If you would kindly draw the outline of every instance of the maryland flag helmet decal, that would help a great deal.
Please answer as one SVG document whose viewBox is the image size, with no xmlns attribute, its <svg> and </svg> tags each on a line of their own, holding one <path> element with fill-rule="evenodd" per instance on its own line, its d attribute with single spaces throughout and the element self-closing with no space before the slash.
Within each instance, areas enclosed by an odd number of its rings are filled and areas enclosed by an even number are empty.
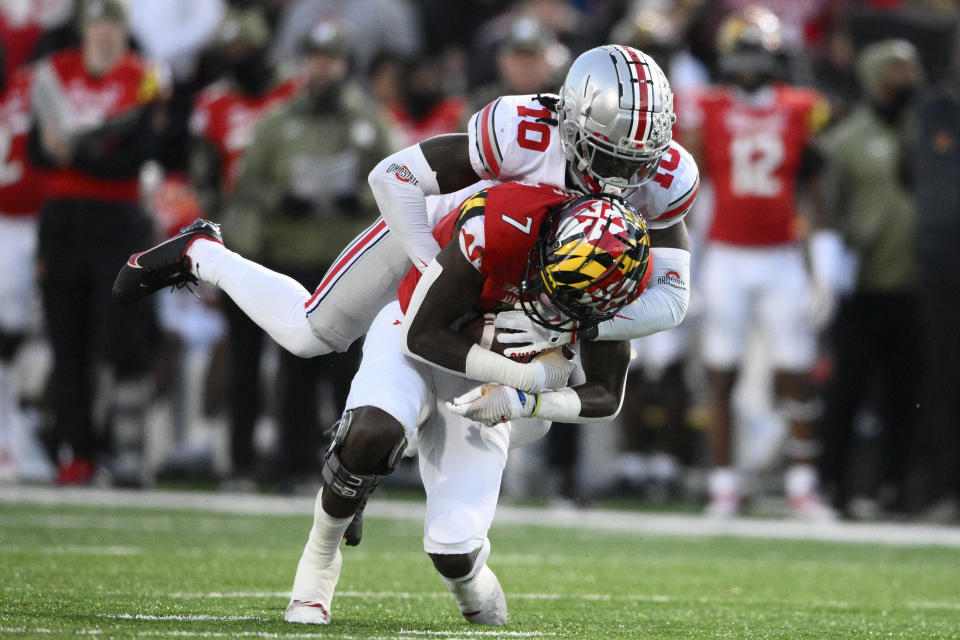
<svg viewBox="0 0 960 640">
<path fill-rule="evenodd" d="M 650 247 L 646 224 L 638 211 L 623 198 L 608 194 L 594 194 L 576 199 L 566 204 L 555 213 L 551 223 L 543 226 L 543 232 L 531 254 L 521 293 L 521 304 L 531 319 L 542 325 L 557 329 L 592 326 L 612 317 L 625 305 L 636 299 L 644 289 L 650 276 Z"/>
</svg>

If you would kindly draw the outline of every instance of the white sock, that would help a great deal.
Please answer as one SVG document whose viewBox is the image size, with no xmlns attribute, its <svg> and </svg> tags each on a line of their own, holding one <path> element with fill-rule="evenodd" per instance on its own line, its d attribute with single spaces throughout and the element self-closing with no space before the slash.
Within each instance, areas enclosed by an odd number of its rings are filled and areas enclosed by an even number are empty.
<svg viewBox="0 0 960 640">
<path fill-rule="evenodd" d="M 322 506 L 322 488 L 315 503 L 313 524 L 297 570 L 292 592 L 294 598 L 313 593 L 316 589 L 314 578 L 321 574 L 335 562 L 341 540 L 353 517 L 337 518 L 326 513 Z M 326 602 L 327 607 L 331 603 Z"/>
<path fill-rule="evenodd" d="M 785 487 L 788 497 L 796 497 L 810 494 L 816 491 L 818 482 L 818 474 L 812 465 L 808 464 L 793 464 L 788 469 L 785 476 Z"/>
<path fill-rule="evenodd" d="M 247 259 L 215 242 L 199 238 L 188 249 L 187 254 L 191 259 L 191 271 L 200 280 L 215 285 L 224 291 L 250 319 L 264 330 L 280 345 L 295 355 L 309 357 L 330 353 L 334 349 L 315 335 L 307 319 L 305 305 L 312 295 L 299 283 L 286 275 L 275 272 Z"/>
<path fill-rule="evenodd" d="M 733 469 L 729 467 L 719 467 L 712 470 L 709 477 L 709 491 L 712 496 L 716 496 L 739 493 L 740 478 L 738 473 Z"/>
</svg>

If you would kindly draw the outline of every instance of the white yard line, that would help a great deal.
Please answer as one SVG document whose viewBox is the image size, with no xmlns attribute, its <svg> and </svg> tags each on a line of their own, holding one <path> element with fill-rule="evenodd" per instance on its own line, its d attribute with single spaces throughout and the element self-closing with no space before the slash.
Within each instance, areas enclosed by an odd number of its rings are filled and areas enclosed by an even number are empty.
<svg viewBox="0 0 960 640">
<path fill-rule="evenodd" d="M 330 631 L 313 633 L 297 632 L 217 631 L 197 631 L 186 629 L 154 630 L 138 629 L 133 633 L 137 637 L 188 637 L 211 638 L 331 638 Z M 487 630 L 427 631 L 401 629 L 393 634 L 381 636 L 365 636 L 365 640 L 395 640 L 399 638 L 441 637 L 447 640 L 456 640 L 460 638 L 520 638 L 553 637 L 557 634 L 546 632 L 530 632 Z M 90 629 L 73 630 L 69 632 L 42 627 L 0 627 L 0 635 L 87 635 L 96 636 L 106 634 L 114 637 L 116 630 Z M 336 634 L 337 640 L 354 640 L 356 636 Z M 204 617 L 211 619 L 227 620 L 228 618 Z M 156 618 L 160 619 L 176 619 L 174 618 Z"/>
<path fill-rule="evenodd" d="M 115 556 L 135 556 L 147 553 L 146 548 L 129 546 L 68 545 L 46 546 L 4 545 L 0 545 L 0 554 L 24 553 L 68 555 Z"/>
<path fill-rule="evenodd" d="M 662 594 L 527 593 L 510 593 L 508 599 L 513 600 L 556 601 L 574 600 L 581 601 L 655 603 L 724 604 L 732 603 L 765 606 L 795 606 L 795 601 L 779 599 L 728 597 L 681 597 Z M 290 592 L 252 591 L 231 592 L 182 592 L 148 593 L 143 595 L 154 598 L 189 600 L 218 599 L 276 599 L 285 600 L 290 597 Z M 446 592 L 363 591 L 346 590 L 337 592 L 337 598 L 357 598 L 375 600 L 448 600 L 450 595 Z M 906 601 L 895 603 L 886 603 L 876 606 L 914 610 L 937 610 L 960 611 L 960 601 Z M 235 617 L 158 615 L 104 614 L 104 618 L 122 618 L 152 620 L 231 620 L 236 619 L 265 620 L 257 617 Z M 864 606 L 863 602 L 826 600 L 805 602 L 804 606 L 844 609 L 850 609 Z M 127 596 L 129 592 L 113 591 L 98 591 L 99 596 Z M 5 587 L 4 591 L 30 591 L 30 587 Z"/>
<path fill-rule="evenodd" d="M 928 545 L 960 547 L 960 527 L 913 524 L 832 522 L 820 523 L 755 518 L 711 519 L 697 515 L 640 513 L 593 509 L 581 510 L 502 506 L 497 511 L 496 524 L 561 527 L 575 530 L 602 531 L 641 536 L 727 536 L 768 539 L 787 539 L 896 545 Z M 313 511 L 314 498 L 191 492 L 110 490 L 106 489 L 60 489 L 40 487 L 0 486 L 0 502 L 54 505 L 78 505 L 154 509 L 175 509 L 238 514 L 309 516 Z M 409 501 L 371 501 L 364 516 L 409 520 L 423 520 L 424 503 Z"/>
<path fill-rule="evenodd" d="M 249 621 L 254 620 L 267 622 L 269 618 L 249 616 L 220 616 L 200 614 L 178 614 L 160 615 L 142 614 L 139 613 L 135 614 L 101 614 L 97 617 L 108 619 L 129 620 L 158 621 Z"/>
</svg>

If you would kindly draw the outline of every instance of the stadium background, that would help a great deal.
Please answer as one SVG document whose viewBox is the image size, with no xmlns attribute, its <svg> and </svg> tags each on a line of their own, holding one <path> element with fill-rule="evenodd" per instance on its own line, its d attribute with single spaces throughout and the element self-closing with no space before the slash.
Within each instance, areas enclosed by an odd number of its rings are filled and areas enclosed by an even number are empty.
<svg viewBox="0 0 960 640">
<path fill-rule="evenodd" d="M 725 16 L 748 2 L 536 0 L 450 3 L 427 0 L 233 0 L 128 0 L 131 44 L 165 76 L 160 137 L 154 158 L 140 169 L 141 199 L 160 238 L 197 215 L 228 220 L 225 232 L 229 244 L 231 207 L 243 208 L 242 195 L 203 174 L 204 146 L 197 133 L 197 106 L 212 85 L 235 82 L 240 64 L 237 47 L 264 54 L 254 85 L 266 92 L 297 76 L 301 41 L 318 22 L 341 29 L 336 52 L 349 58 L 349 86 L 380 114 L 393 150 L 438 133 L 462 130 L 467 117 L 497 94 L 557 89 L 567 64 L 582 50 L 617 39 L 650 52 L 666 68 L 680 105 L 685 92 L 717 77 L 716 29 Z M 270 343 L 252 365 L 260 380 L 239 393 L 229 374 L 239 377 L 228 306 L 213 291 L 199 290 L 200 302 L 184 290 L 156 296 L 157 332 L 149 347 L 149 374 L 142 378 L 143 455 L 134 477 L 114 468 L 117 382 L 106 365 L 98 362 L 92 404 L 98 412 L 85 466 L 76 466 L 77 453 L 59 439 L 49 382 L 53 356 L 47 340 L 50 329 L 37 296 L 27 340 L 4 375 L 5 412 L 0 423 L 0 479 L 12 484 L 185 486 L 219 490 L 312 494 L 318 485 L 318 464 L 292 468 L 287 459 L 283 381 L 290 366 Z M 693 307 L 677 340 L 687 348 L 648 339 L 637 343 L 637 372 L 651 390 L 613 426 L 555 428 L 549 440 L 518 452 L 509 465 L 504 488 L 507 499 L 577 506 L 653 504 L 671 509 L 698 510 L 705 492 L 707 456 L 704 379 L 695 339 L 699 316 L 694 249 Z M 957 59 L 952 46 L 959 8 L 950 1 L 866 0 L 763 3 L 780 17 L 791 83 L 818 88 L 830 102 L 834 123 L 848 115 L 861 97 L 855 74 L 856 55 L 869 43 L 888 37 L 906 38 L 920 50 L 928 88 L 955 81 Z M 884 403 L 871 396 L 855 420 L 855 444 L 848 457 L 858 502 L 845 513 L 851 518 L 957 522 L 958 415 L 946 425 L 930 423 L 920 391 L 908 428 L 910 444 L 900 452 L 909 470 L 907 482 L 890 492 L 879 469 L 885 429 Z M 748 472 L 754 513 L 779 515 L 785 511 L 778 478 L 784 466 L 785 427 L 771 395 L 764 344 L 755 339 L 736 395 L 739 465 Z M 0 24 L 7 78 L 18 68 L 80 43 L 75 3 L 68 0 L 4 0 L 0 5 Z M 309 379 L 318 392 L 304 419 L 316 435 L 337 419 L 339 390 L 352 362 L 324 361 Z M 822 397 L 832 389 L 830 326 L 823 327 L 820 354 L 812 376 Z M 922 327 L 888 339 L 915 344 L 918 382 L 950 374 L 925 366 Z M 682 393 L 663 385 L 664 354 L 679 349 Z M 698 242 L 708 225 L 709 181 L 688 221 Z M 408 465 L 391 478 L 396 491 L 417 490 L 416 470 Z M 306 460 L 319 461 L 322 439 L 310 441 Z M 237 417 L 238 398 L 262 397 Z M 915 294 L 939 296 L 918 277 Z M 960 300 L 944 294 L 946 313 L 953 313 Z M 243 344 L 244 353 L 261 349 L 256 338 Z M 248 451 L 239 454 L 236 439 L 249 438 Z M 829 447 L 830 433 L 821 433 L 820 443 Z"/>
</svg>

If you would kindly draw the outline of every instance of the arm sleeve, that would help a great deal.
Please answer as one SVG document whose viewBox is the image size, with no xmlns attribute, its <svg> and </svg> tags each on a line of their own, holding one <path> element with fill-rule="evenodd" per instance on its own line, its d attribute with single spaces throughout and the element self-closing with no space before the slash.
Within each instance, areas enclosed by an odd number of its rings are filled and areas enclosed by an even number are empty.
<svg viewBox="0 0 960 640">
<path fill-rule="evenodd" d="M 381 213 L 391 230 L 399 240 L 413 263 L 422 272 L 440 251 L 439 245 L 433 236 L 427 213 L 426 196 L 440 194 L 435 171 L 430 167 L 419 145 L 413 145 L 395 153 L 382 160 L 369 174 L 368 181 Z"/>
<path fill-rule="evenodd" d="M 642 337 L 678 326 L 684 319 L 689 302 L 690 253 L 683 249 L 656 247 L 651 249 L 653 264 L 650 284 L 643 292 L 638 299 L 619 312 L 616 317 L 599 325 L 597 340 L 629 340 Z"/>
</svg>

